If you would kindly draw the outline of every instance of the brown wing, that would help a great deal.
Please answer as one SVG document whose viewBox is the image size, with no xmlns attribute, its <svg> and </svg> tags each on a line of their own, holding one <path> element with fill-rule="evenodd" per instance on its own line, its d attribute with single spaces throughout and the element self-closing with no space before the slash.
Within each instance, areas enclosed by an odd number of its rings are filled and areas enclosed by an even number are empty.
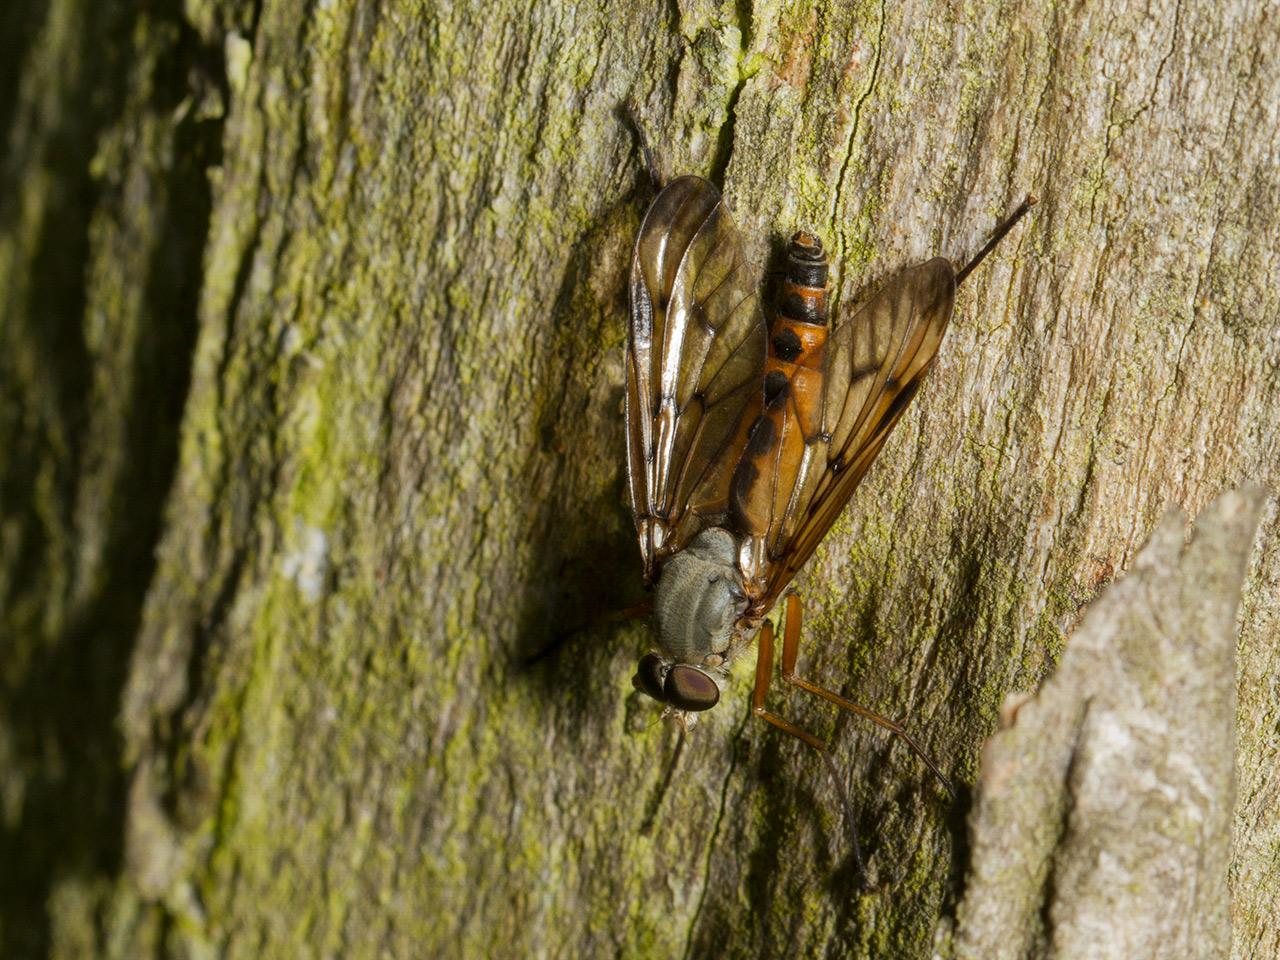
<svg viewBox="0 0 1280 960">
<path fill-rule="evenodd" d="M 932 364 L 951 316 L 956 286 L 956 271 L 949 261 L 939 258 L 900 272 L 848 320 L 834 329 L 828 341 L 821 434 L 810 438 L 801 486 L 790 501 L 780 537 L 768 547 L 767 591 L 758 608 L 767 610 L 810 556 L 843 509 Z"/>
<path fill-rule="evenodd" d="M 631 319 L 627 361 L 626 413 L 630 496 L 648 580 L 652 581 L 662 560 L 725 510 L 732 469 L 745 442 L 744 411 L 759 398 L 766 350 L 766 330 L 752 270 L 743 258 L 741 242 L 716 187 L 697 177 L 684 177 L 671 182 L 652 203 L 636 240 L 630 285 Z"/>
</svg>

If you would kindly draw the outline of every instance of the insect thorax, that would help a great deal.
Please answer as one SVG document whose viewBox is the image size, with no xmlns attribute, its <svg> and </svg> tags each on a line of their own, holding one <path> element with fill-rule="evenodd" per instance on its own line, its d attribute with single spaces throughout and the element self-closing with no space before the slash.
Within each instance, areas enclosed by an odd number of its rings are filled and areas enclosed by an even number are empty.
<svg viewBox="0 0 1280 960">
<path fill-rule="evenodd" d="M 665 562 L 656 590 L 654 610 L 660 645 L 674 661 L 710 666 L 719 665 L 734 640 L 735 626 L 746 610 L 747 602 L 736 560 L 737 540 L 728 530 L 714 526 L 699 533 L 688 546 Z"/>
</svg>

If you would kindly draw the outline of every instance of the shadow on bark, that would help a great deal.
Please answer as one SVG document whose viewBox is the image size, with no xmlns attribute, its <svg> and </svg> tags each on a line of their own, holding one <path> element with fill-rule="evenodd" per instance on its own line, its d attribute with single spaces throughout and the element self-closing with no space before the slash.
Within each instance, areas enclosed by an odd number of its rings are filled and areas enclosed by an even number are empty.
<svg viewBox="0 0 1280 960">
<path fill-rule="evenodd" d="M 89 171 L 100 141 L 124 115 L 130 79 L 128 64 L 134 22 L 105 5 L 86 8 L 96 22 L 76 31 L 83 73 L 67 100 L 91 105 L 68 110 L 69 122 L 50 137 L 49 165 L 58 183 L 42 223 L 25 302 L 12 303 L 14 334 L 37 357 L 44 380 L 31 392 L 5 398 L 30 418 L 6 423 L 12 437 L 3 475 L 6 521 L 17 526 L 19 551 L 9 567 L 4 628 L 28 659 L 4 678 L 4 724 L 12 733 L 15 775 L 23 786 L 18 814 L 0 836 L 0 955 L 45 956 L 51 948 L 51 896 L 61 881 L 116 876 L 123 853 L 125 780 L 118 712 L 177 461 L 179 424 L 189 384 L 211 197 L 205 168 L 220 161 L 221 121 L 185 119 L 173 129 L 172 166 L 154 185 L 161 200 L 144 275 L 133 279 L 146 285 L 136 317 L 124 321 L 122 342 L 108 345 L 119 357 L 126 423 L 106 422 L 94 408 L 93 359 L 86 341 L 86 285 L 92 258 L 91 222 L 104 207 L 117 221 L 130 214 L 125 190 L 95 180 Z M 154 113 L 162 117 L 179 109 L 193 61 L 212 62 L 174 6 L 165 52 L 154 66 Z M 100 497 L 80 485 L 96 475 L 85 451 L 93 430 L 104 430 L 122 439 L 121 467 Z M 78 516 L 105 518 L 101 560 L 87 575 L 77 567 Z M 51 468 L 56 480 L 47 503 L 38 502 L 39 479 Z M 8 177 L 32 158 L 8 157 Z M 5 210 L 6 230 L 15 228 L 14 210 Z M 48 598 L 60 595 L 61 609 L 48 610 Z M 48 581 L 60 577 L 63 588 L 55 594 Z M 23 34 L 29 40 L 41 34 L 37 24 Z M 130 157 L 125 162 L 144 163 L 154 158 Z"/>
<path fill-rule="evenodd" d="M 601 406 L 599 378 L 591 376 L 601 358 L 585 355 L 622 326 L 627 310 L 625 295 L 631 236 L 644 196 L 628 196 L 604 214 L 599 223 L 587 230 L 575 245 L 550 313 L 556 318 L 553 341 L 544 347 L 540 381 L 546 385 L 538 432 L 545 461 L 550 461 L 546 475 L 530 478 L 543 489 L 530 523 L 537 546 L 533 565 L 537 579 L 525 584 L 515 660 L 526 668 L 547 664 L 529 674 L 549 678 L 548 695 L 560 696 L 563 692 L 553 679 L 556 662 L 589 630 L 620 610 L 645 600 L 639 555 L 626 502 L 625 441 L 621 411 L 623 383 L 608 384 L 608 399 L 597 413 L 613 424 L 603 443 L 594 431 L 584 440 L 583 422 Z M 610 517 L 608 525 L 585 527 L 582 516 Z M 617 290 L 616 298 L 601 309 L 600 288 Z M 601 474 L 613 479 L 600 484 Z"/>
</svg>

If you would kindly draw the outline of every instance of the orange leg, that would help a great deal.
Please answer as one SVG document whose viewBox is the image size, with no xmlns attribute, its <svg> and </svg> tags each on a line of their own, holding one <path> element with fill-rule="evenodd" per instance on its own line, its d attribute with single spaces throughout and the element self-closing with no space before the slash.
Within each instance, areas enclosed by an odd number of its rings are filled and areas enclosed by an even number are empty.
<svg viewBox="0 0 1280 960">
<path fill-rule="evenodd" d="M 797 676 L 795 672 L 801 623 L 801 604 L 798 596 L 794 593 L 787 596 L 782 662 L 782 674 L 785 682 L 829 701 L 846 711 L 869 720 L 901 737 L 928 767 L 954 800 L 955 794 L 949 781 L 917 742 L 901 725 L 812 682 Z M 753 701 L 757 714 L 762 714 L 763 698 L 760 688 L 760 667 L 758 662 L 756 690 L 760 702 Z M 780 726 L 786 721 L 779 722 L 766 716 L 770 721 Z M 770 662 L 772 634 L 770 630 Z M 760 633 L 763 640 L 764 630 Z"/>
<path fill-rule="evenodd" d="M 851 838 L 853 854 L 862 888 L 866 890 L 871 890 L 856 830 L 856 825 L 851 804 L 843 781 L 823 741 L 765 708 L 765 702 L 772 674 L 773 656 L 773 626 L 767 620 L 762 626 L 758 636 L 756 677 L 752 700 L 753 714 L 812 747 L 822 758 L 840 796 Z"/>
<path fill-rule="evenodd" d="M 605 613 L 596 617 L 594 624 L 604 624 L 622 622 L 651 617 L 653 610 L 653 601 L 650 597 L 634 605 Z"/>
<path fill-rule="evenodd" d="M 765 702 L 772 674 L 773 658 L 773 629 L 770 621 L 765 621 L 761 628 L 758 638 L 756 677 L 752 700 L 753 713 L 787 733 L 801 740 L 821 753 L 825 753 L 826 747 L 823 741 L 765 708 Z"/>
</svg>

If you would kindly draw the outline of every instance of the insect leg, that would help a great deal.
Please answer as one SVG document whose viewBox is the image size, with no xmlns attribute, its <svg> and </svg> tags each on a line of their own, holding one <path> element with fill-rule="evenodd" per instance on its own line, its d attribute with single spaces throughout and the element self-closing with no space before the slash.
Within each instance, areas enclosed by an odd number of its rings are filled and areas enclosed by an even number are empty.
<svg viewBox="0 0 1280 960">
<path fill-rule="evenodd" d="M 755 715 L 809 745 L 821 756 L 840 796 L 850 834 L 855 863 L 864 889 L 869 889 L 866 870 L 858 838 L 851 804 L 843 781 L 822 740 L 766 709 L 765 702 L 772 674 L 773 658 L 773 630 L 771 622 L 765 621 L 758 636 L 756 678 L 752 698 L 752 708 Z"/>
<path fill-rule="evenodd" d="M 651 597 L 634 605 L 609 612 L 598 617 L 595 623 L 602 624 L 620 622 L 651 617 L 653 610 L 653 601 Z"/>
<path fill-rule="evenodd" d="M 966 265 L 958 271 L 955 281 L 957 288 L 977 266 L 998 244 L 1009 231 L 1028 210 L 1037 203 L 1037 199 L 1029 194 L 1011 216 L 998 225 L 990 240 L 976 256 Z"/>
<path fill-rule="evenodd" d="M 752 708 L 754 714 L 794 737 L 801 740 L 820 753 L 825 753 L 826 748 L 823 741 L 779 716 L 768 711 L 765 706 L 765 702 L 771 678 L 773 662 L 773 630 L 771 622 L 765 621 L 758 636 L 756 679 L 752 699 Z"/>
<path fill-rule="evenodd" d="M 795 672 L 801 623 L 801 604 L 798 596 L 793 593 L 787 596 L 782 663 L 783 681 L 829 701 L 849 712 L 869 720 L 901 737 L 928 767 L 954 800 L 955 793 L 949 781 L 917 742 L 901 725 L 812 682 L 797 676 Z"/>
</svg>

